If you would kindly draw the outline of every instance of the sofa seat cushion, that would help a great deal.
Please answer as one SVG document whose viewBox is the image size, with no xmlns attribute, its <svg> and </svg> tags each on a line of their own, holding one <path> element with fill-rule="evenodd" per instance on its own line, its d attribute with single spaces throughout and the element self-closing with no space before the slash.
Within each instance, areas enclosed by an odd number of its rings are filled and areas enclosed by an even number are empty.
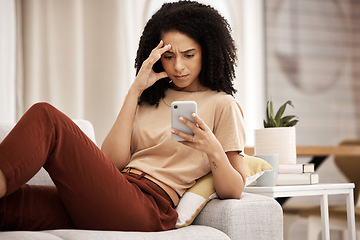
<svg viewBox="0 0 360 240">
<path fill-rule="evenodd" d="M 31 231 L 20 231 L 0 232 L 0 240 L 10 239 L 15 240 L 24 240 L 28 239 L 35 240 L 64 240 L 62 239 L 71 240 L 88 240 L 97 239 L 118 240 L 122 239 L 141 240 L 166 240 L 170 239 L 175 240 L 191 240 L 195 239 L 214 240 L 220 240 L 222 239 L 231 240 L 225 233 L 211 227 L 191 225 L 180 229 L 158 232 L 131 232 L 109 231 L 78 230 L 69 230 L 65 229 L 41 231 L 37 232 Z"/>
</svg>

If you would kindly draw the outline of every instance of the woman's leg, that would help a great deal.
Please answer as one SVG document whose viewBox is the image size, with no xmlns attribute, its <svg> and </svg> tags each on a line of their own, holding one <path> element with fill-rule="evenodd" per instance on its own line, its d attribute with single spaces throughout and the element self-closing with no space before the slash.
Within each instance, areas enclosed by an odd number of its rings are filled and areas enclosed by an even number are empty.
<svg viewBox="0 0 360 240">
<path fill-rule="evenodd" d="M 11 195 L 33 176 L 42 166 L 48 171 L 56 186 L 63 204 L 75 228 L 121 230 L 133 230 L 152 231 L 169 229 L 174 226 L 177 216 L 175 210 L 170 207 L 170 201 L 160 196 L 154 197 L 155 193 L 144 184 L 140 187 L 129 182 L 125 176 L 119 172 L 114 165 L 80 129 L 66 116 L 48 104 L 36 104 L 27 112 L 0 146 L 0 169 L 4 172 L 7 182 L 7 195 Z M 162 206 L 160 210 L 158 205 Z"/>
<path fill-rule="evenodd" d="M 60 199 L 57 188 L 48 186 L 34 186 L 24 185 L 31 177 L 35 175 L 45 162 L 47 154 L 51 148 L 51 135 L 46 133 L 46 129 L 50 129 L 50 126 L 42 123 L 39 119 L 43 117 L 38 114 L 38 109 L 41 104 L 38 104 L 30 109 L 20 120 L 11 132 L 0 144 L 0 198 L 0 230 L 35 230 L 59 228 L 73 228 L 71 221 Z"/>
<path fill-rule="evenodd" d="M 33 230 L 74 228 L 55 186 L 31 186 L 26 184 L 10 195 L 6 196 L 0 200 L 0 229 L 8 231 L 15 230 Z"/>
</svg>

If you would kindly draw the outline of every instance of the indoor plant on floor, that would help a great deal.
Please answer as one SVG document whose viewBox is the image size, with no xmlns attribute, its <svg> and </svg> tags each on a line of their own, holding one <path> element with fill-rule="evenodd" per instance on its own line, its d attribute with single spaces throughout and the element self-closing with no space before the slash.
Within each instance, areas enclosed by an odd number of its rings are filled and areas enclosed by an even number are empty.
<svg viewBox="0 0 360 240">
<path fill-rule="evenodd" d="M 291 101 L 288 101 L 282 105 L 274 116 L 273 104 L 271 98 L 267 103 L 266 113 L 266 117 L 264 120 L 264 129 L 259 129 L 255 130 L 255 155 L 278 154 L 279 164 L 296 164 L 296 137 L 295 126 L 299 120 L 295 115 L 289 115 L 283 116 L 287 105 L 294 107 Z"/>
</svg>

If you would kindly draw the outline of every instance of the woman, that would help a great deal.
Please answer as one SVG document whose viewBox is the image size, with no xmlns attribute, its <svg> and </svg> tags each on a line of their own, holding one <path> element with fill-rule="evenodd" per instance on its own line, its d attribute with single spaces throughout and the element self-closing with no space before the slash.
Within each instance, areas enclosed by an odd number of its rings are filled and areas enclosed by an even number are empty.
<svg viewBox="0 0 360 240">
<path fill-rule="evenodd" d="M 244 146 L 243 116 L 240 108 L 232 96 L 235 92 L 232 82 L 236 57 L 236 50 L 226 20 L 213 8 L 194 2 L 166 3 L 147 23 L 140 41 L 136 61 L 137 75 L 128 93 L 117 119 L 103 143 L 100 151 L 77 127 L 69 118 L 51 106 L 44 103 L 36 104 L 27 111 L 12 131 L 0 145 L 0 221 L 2 230 L 32 230 L 64 228 L 141 231 L 160 231 L 174 228 L 177 218 L 175 209 L 180 196 L 200 178 L 212 170 L 216 191 L 220 198 L 240 198 L 245 180 L 241 153 Z M 196 124 L 180 116 L 180 121 L 192 129 L 195 135 L 188 135 L 170 127 L 170 103 L 176 100 L 192 100 L 198 103 L 198 114 L 191 115 Z M 32 186 L 24 185 L 42 166 L 48 171 L 57 187 Z M 172 133 L 188 141 L 179 143 L 171 140 Z"/>
</svg>

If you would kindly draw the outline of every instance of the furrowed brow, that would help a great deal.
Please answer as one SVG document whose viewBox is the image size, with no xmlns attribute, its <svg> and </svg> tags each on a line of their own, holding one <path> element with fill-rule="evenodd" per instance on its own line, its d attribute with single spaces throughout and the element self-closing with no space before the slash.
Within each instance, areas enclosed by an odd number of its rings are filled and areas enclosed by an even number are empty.
<svg viewBox="0 0 360 240">
<path fill-rule="evenodd" d="M 185 53 L 186 53 L 197 50 L 195 49 L 190 49 L 180 52 L 184 54 Z"/>
<path fill-rule="evenodd" d="M 181 52 L 182 54 L 186 53 L 197 50 L 193 48 L 194 49 L 189 49 Z M 175 53 L 171 51 L 166 51 L 165 53 L 173 54 Z"/>
</svg>

